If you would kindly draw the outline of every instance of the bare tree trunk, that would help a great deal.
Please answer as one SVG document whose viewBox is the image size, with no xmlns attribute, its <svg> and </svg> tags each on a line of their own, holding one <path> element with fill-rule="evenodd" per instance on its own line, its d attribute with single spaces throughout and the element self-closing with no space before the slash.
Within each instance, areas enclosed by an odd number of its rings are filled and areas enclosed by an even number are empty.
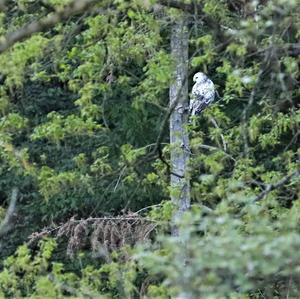
<svg viewBox="0 0 300 299">
<path fill-rule="evenodd" d="M 188 70 L 188 30 L 186 24 L 185 16 L 183 15 L 177 19 L 172 26 L 171 41 L 171 53 L 176 64 L 176 68 L 174 76 L 174 80 L 170 87 L 169 95 L 170 97 L 170 107 L 174 102 L 178 103 L 170 117 L 170 143 L 171 165 L 171 199 L 177 207 L 177 210 L 174 216 L 174 220 L 182 215 L 184 211 L 188 210 L 190 207 L 190 186 L 188 169 L 189 153 L 189 144 L 187 128 L 188 114 L 188 86 L 187 82 Z M 173 235 L 179 235 L 178 229 L 174 226 L 173 231 Z"/>
<path fill-rule="evenodd" d="M 188 166 L 189 158 L 189 141 L 187 129 L 188 115 L 188 83 L 187 79 L 188 75 L 188 32 L 186 19 L 183 13 L 180 18 L 176 19 L 172 26 L 171 43 L 171 53 L 176 64 L 176 68 L 174 76 L 174 80 L 170 87 L 169 95 L 170 97 L 170 106 L 172 107 L 174 103 L 178 103 L 170 116 L 170 144 L 171 166 L 171 199 L 176 206 L 176 211 L 173 218 L 173 221 L 181 217 L 184 212 L 190 208 L 190 186 Z M 190 292 L 185 286 L 185 282 L 182 280 L 182 291 L 174 298 L 179 299 L 188 299 L 192 298 Z M 172 235 L 180 237 L 180 231 L 173 222 Z M 181 259 L 183 268 L 186 262 L 186 257 L 184 252 Z"/>
<path fill-rule="evenodd" d="M 10 203 L 8 208 L 4 219 L 0 224 L 0 251 L 2 250 L 3 246 L 3 241 L 1 240 L 12 228 L 12 219 L 16 209 L 16 204 L 17 202 L 19 189 L 16 187 L 15 186 L 12 190 Z"/>
</svg>

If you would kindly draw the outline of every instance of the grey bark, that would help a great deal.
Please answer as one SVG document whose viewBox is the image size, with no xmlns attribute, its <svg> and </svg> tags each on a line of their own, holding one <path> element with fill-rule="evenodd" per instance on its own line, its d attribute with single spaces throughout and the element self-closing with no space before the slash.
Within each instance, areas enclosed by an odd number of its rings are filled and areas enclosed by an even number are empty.
<svg viewBox="0 0 300 299">
<path fill-rule="evenodd" d="M 3 246 L 3 242 L 2 238 L 9 233 L 9 232 L 13 227 L 12 220 L 16 209 L 16 205 L 18 197 L 18 193 L 19 191 L 17 187 L 14 187 L 12 190 L 10 203 L 8 208 L 4 219 L 0 224 L 0 251 L 1 251 L 4 245 Z"/>
<path fill-rule="evenodd" d="M 172 26 L 171 41 L 171 53 L 176 65 L 174 76 L 174 80 L 170 87 L 169 94 L 171 107 L 174 102 L 179 102 L 170 117 L 170 137 L 171 173 L 171 199 L 177 208 L 174 218 L 179 218 L 184 212 L 190 208 L 190 188 L 188 167 L 189 155 L 189 142 L 187 129 L 188 113 L 188 84 L 187 80 L 188 72 L 188 32 L 186 24 L 186 17 L 183 15 L 176 20 Z M 179 232 L 175 226 L 173 229 L 173 234 L 178 236 Z"/>
<path fill-rule="evenodd" d="M 8 233 L 11 228 L 11 220 L 15 211 L 16 207 L 16 204 L 18 196 L 18 188 L 16 187 L 15 186 L 12 190 L 11 198 L 10 203 L 8 208 L 4 219 L 0 224 L 0 238 L 4 236 L 7 232 Z"/>
<path fill-rule="evenodd" d="M 176 206 L 176 210 L 173 219 L 172 235 L 178 237 L 180 242 L 180 230 L 173 224 L 186 211 L 190 208 L 190 187 L 188 163 L 190 154 L 189 149 L 189 141 L 187 128 L 188 118 L 188 83 L 187 79 L 188 75 L 188 40 L 189 38 L 186 19 L 183 13 L 181 17 L 176 20 L 172 26 L 171 41 L 171 53 L 176 65 L 174 76 L 174 80 L 170 87 L 169 93 L 170 101 L 170 107 L 177 103 L 175 108 L 170 116 L 170 147 L 171 179 L 171 199 Z M 174 298 L 179 299 L 188 299 L 192 298 L 189 289 L 187 289 L 186 284 L 183 277 L 181 292 Z M 185 267 L 186 261 L 185 251 L 183 257 L 179 257 L 182 263 L 182 267 Z"/>
</svg>

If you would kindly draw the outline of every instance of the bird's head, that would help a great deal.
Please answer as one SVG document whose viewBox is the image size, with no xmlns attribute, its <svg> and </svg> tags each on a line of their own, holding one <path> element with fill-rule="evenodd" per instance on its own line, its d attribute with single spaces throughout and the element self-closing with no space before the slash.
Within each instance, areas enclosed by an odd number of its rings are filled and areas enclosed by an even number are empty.
<svg viewBox="0 0 300 299">
<path fill-rule="evenodd" d="M 207 77 L 204 73 L 200 72 L 197 72 L 193 77 L 193 81 L 196 82 L 201 82 L 206 80 L 207 78 Z"/>
</svg>

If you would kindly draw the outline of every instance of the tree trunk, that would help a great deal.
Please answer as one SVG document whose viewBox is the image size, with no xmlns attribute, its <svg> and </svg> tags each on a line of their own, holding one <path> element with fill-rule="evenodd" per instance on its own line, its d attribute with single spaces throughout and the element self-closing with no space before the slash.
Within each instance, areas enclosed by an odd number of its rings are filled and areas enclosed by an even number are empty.
<svg viewBox="0 0 300 299">
<path fill-rule="evenodd" d="M 171 166 L 171 199 L 176 206 L 176 211 L 174 217 L 174 221 L 182 215 L 184 211 L 188 210 L 190 207 L 190 186 L 188 169 L 189 153 L 189 144 L 187 128 L 188 114 L 188 84 L 187 80 L 188 72 L 188 32 L 185 15 L 183 15 L 177 19 L 172 26 L 171 41 L 171 53 L 176 65 L 176 69 L 174 75 L 174 80 L 170 87 L 169 93 L 170 99 L 170 107 L 174 102 L 178 103 L 175 108 L 170 117 L 170 144 Z M 177 237 L 179 234 L 178 230 L 175 225 L 172 232 Z"/>
</svg>

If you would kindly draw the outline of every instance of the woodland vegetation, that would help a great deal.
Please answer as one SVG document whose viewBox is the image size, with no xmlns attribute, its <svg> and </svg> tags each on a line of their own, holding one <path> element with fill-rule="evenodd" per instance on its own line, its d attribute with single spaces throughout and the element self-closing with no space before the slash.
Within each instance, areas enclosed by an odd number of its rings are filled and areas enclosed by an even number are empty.
<svg viewBox="0 0 300 299">
<path fill-rule="evenodd" d="M 300 87 L 300 0 L 12 0 L 0 1 L 0 298 L 160 298 L 205 299 L 300 298 Z M 215 83 L 219 95 L 216 102 L 189 123 L 187 114 L 183 116 L 180 126 L 185 135 L 173 130 L 172 123 L 178 116 L 177 104 L 187 105 L 194 75 L 198 71 L 206 73 Z M 189 151 L 179 143 L 180 138 L 185 138 Z M 179 158 L 184 164 L 184 170 L 176 164 Z"/>
</svg>

